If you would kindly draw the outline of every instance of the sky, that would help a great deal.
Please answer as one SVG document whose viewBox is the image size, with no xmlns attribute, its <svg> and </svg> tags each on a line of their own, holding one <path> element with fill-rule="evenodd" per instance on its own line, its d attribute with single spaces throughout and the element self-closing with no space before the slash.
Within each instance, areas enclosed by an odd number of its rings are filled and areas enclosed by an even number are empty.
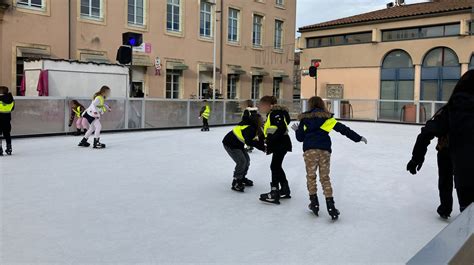
<svg viewBox="0 0 474 265">
<path fill-rule="evenodd" d="M 386 4 L 393 0 L 297 0 L 297 27 L 328 21 L 349 16 L 355 15 L 380 9 L 386 8 Z M 407 4 L 422 2 L 427 2 L 427 0 L 406 0 Z"/>
</svg>

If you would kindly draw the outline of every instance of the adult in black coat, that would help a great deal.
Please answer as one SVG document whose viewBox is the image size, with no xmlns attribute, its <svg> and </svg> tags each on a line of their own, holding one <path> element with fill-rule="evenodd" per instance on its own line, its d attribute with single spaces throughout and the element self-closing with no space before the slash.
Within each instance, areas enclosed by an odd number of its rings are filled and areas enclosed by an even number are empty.
<svg viewBox="0 0 474 265">
<path fill-rule="evenodd" d="M 428 146 L 434 137 L 442 137 L 447 135 L 449 140 L 449 150 L 454 172 L 454 181 L 458 196 L 461 211 L 467 208 L 470 204 L 474 202 L 474 164 L 473 160 L 474 156 L 474 70 L 470 70 L 460 79 L 455 88 L 451 97 L 448 102 L 438 114 L 435 118 L 428 121 L 419 134 L 413 150 L 413 155 L 411 160 L 407 166 L 407 170 L 414 174 L 421 169 Z"/>
</svg>

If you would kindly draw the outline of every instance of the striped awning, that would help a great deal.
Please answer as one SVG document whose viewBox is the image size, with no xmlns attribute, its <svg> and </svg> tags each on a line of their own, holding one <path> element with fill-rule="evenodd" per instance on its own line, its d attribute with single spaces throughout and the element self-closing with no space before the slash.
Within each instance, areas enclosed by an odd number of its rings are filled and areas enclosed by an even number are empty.
<svg viewBox="0 0 474 265">
<path fill-rule="evenodd" d="M 246 74 L 246 71 L 242 69 L 242 67 L 238 65 L 229 65 L 228 74 L 237 75 L 242 75 Z"/>
<path fill-rule="evenodd" d="M 33 47 L 17 47 L 17 56 L 20 57 L 40 58 L 46 58 L 50 57 L 51 54 L 49 50 L 45 48 L 43 48 L 37 47 L 39 48 Z"/>
<path fill-rule="evenodd" d="M 166 69 L 173 70 L 186 70 L 190 68 L 183 62 L 173 61 L 172 61 L 168 61 L 166 64 Z"/>
<path fill-rule="evenodd" d="M 202 72 L 212 72 L 213 70 L 213 64 L 199 64 L 199 71 Z M 219 72 L 220 72 L 220 70 L 217 66 L 216 71 Z"/>
<path fill-rule="evenodd" d="M 286 71 L 280 70 L 274 70 L 273 73 L 273 77 L 276 78 L 287 78 L 290 76 L 286 73 L 284 72 Z"/>
<path fill-rule="evenodd" d="M 267 76 L 270 74 L 267 72 L 262 68 L 252 68 L 251 71 L 251 75 L 254 76 Z"/>
</svg>

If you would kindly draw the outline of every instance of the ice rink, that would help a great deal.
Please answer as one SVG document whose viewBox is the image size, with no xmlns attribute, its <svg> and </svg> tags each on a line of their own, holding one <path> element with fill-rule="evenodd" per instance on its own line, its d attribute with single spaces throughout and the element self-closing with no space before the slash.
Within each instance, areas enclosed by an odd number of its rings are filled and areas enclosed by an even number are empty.
<svg viewBox="0 0 474 265">
<path fill-rule="evenodd" d="M 258 200 L 259 194 L 269 190 L 270 174 L 270 157 L 258 152 L 251 153 L 252 162 L 249 177 L 257 184 L 242 194 L 230 190 L 234 164 L 224 151 L 221 140 L 231 127 L 213 128 L 208 134 L 195 129 L 113 134 L 104 134 L 101 140 L 109 146 L 104 150 L 82 149 L 76 146 L 80 138 L 70 136 L 44 138 L 14 139 L 14 156 L 1 158 L 1 264 L 204 264 L 338 264 L 359 263 L 364 264 L 405 263 L 449 223 L 438 218 L 436 211 L 438 205 L 436 155 L 433 143 L 420 175 L 412 176 L 405 171 L 405 166 L 411 155 L 412 146 L 420 129 L 416 126 L 367 123 L 345 123 L 370 140 L 368 145 L 354 143 L 336 133 L 331 134 L 333 138 L 332 177 L 336 203 L 341 213 L 340 221 L 332 223 L 323 204 L 319 218 L 307 211 L 308 202 L 302 147 L 293 137 L 294 152 L 288 155 L 284 165 L 294 197 L 278 206 L 263 204 Z M 460 214 L 456 202 L 454 216 Z"/>
</svg>

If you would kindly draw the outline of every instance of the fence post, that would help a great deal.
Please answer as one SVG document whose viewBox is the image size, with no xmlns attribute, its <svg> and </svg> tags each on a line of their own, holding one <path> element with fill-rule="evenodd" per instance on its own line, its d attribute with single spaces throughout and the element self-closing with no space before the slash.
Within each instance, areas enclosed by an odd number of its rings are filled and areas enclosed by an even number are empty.
<svg viewBox="0 0 474 265">
<path fill-rule="evenodd" d="M 307 109 L 307 101 L 305 100 L 301 100 L 300 108 L 301 107 L 300 113 L 302 113 L 306 111 Z"/>
<path fill-rule="evenodd" d="M 421 106 L 419 101 L 415 101 L 416 113 L 416 123 L 420 123 L 420 106 Z"/>
<path fill-rule="evenodd" d="M 376 117 L 375 115 L 374 121 L 378 121 L 380 116 L 380 100 L 376 100 L 375 103 L 376 110 L 375 113 Z"/>
<path fill-rule="evenodd" d="M 333 101 L 334 117 L 337 119 L 341 118 L 340 117 L 340 100 L 335 100 Z"/>
<path fill-rule="evenodd" d="M 124 126 L 124 129 L 128 129 L 129 127 L 129 99 L 127 98 L 125 98 L 125 103 L 124 112 L 125 110 L 124 117 L 125 122 Z"/>
<path fill-rule="evenodd" d="M 429 118 L 434 117 L 435 113 L 436 113 L 435 108 L 436 108 L 436 104 L 433 100 L 431 103 L 431 117 Z"/>
<path fill-rule="evenodd" d="M 228 101 L 224 100 L 223 103 L 223 123 L 225 126 L 226 122 L 226 102 Z"/>
<path fill-rule="evenodd" d="M 188 98 L 187 103 L 187 124 L 186 122 L 188 128 L 190 125 L 190 101 Z"/>
<path fill-rule="evenodd" d="M 145 129 L 146 124 L 145 121 L 146 105 L 145 106 L 146 102 L 145 98 L 144 97 L 142 101 L 141 116 L 141 128 L 144 129 Z"/>
<path fill-rule="evenodd" d="M 67 96 L 64 100 L 64 115 L 65 113 L 64 122 L 64 132 L 67 133 L 69 132 L 69 114 L 69 102 Z"/>
</svg>

